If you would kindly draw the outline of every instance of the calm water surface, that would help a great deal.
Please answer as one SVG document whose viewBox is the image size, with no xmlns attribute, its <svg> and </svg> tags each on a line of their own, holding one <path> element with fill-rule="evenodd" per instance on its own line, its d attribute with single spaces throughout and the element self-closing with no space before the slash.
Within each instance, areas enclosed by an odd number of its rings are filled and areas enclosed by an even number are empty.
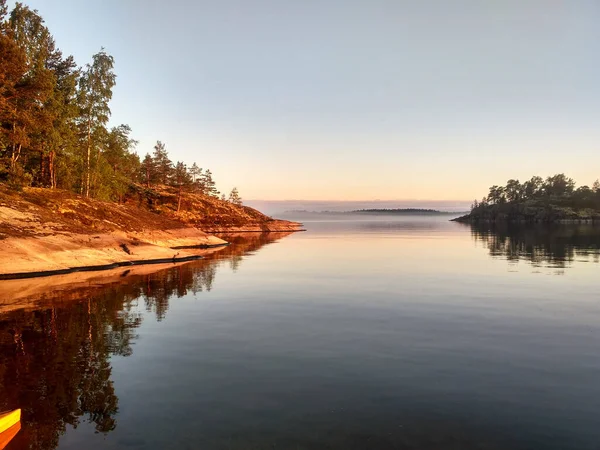
<svg viewBox="0 0 600 450">
<path fill-rule="evenodd" d="M 29 282 L 30 295 L 13 282 L 0 282 L 0 291 L 15 292 L 0 310 L 0 409 L 23 407 L 23 428 L 7 449 L 571 449 L 600 449 L 600 229 L 591 227 L 513 228 L 473 228 L 438 218 L 415 218 L 306 222 L 307 233 L 230 237 L 234 244 L 204 260 L 151 273 L 123 272 L 111 278 L 79 283 L 59 289 L 46 279 Z"/>
</svg>

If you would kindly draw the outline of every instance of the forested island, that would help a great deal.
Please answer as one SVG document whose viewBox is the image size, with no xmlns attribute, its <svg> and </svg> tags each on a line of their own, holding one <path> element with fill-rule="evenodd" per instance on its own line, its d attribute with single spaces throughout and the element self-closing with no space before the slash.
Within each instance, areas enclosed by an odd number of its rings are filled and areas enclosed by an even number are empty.
<svg viewBox="0 0 600 450">
<path fill-rule="evenodd" d="M 489 194 L 481 200 L 473 203 L 470 213 L 454 220 L 460 222 L 476 223 L 481 222 L 513 222 L 536 223 L 575 222 L 589 222 L 600 223 L 600 181 L 596 180 L 591 187 L 585 185 L 577 188 L 574 180 L 562 174 L 556 174 L 545 179 L 535 176 L 523 183 L 513 179 L 509 180 L 504 187 L 495 185 L 489 188 Z"/>
<path fill-rule="evenodd" d="M 197 162 L 171 161 L 165 142 L 158 141 L 143 158 L 139 157 L 131 128 L 126 123 L 109 127 L 110 104 L 117 78 L 114 58 L 103 49 L 91 57 L 91 61 L 80 67 L 72 56 L 63 55 L 38 12 L 19 2 L 9 11 L 6 0 L 0 0 L 0 239 L 4 248 L 0 258 L 0 277 L 23 276 L 29 273 L 47 274 L 151 262 L 179 261 L 199 257 L 202 252 L 196 248 L 227 244 L 224 240 L 206 233 L 234 232 L 296 231 L 301 228 L 299 223 L 276 220 L 244 205 L 237 188 L 233 187 L 227 196 L 218 190 L 210 168 L 203 169 Z"/>
</svg>

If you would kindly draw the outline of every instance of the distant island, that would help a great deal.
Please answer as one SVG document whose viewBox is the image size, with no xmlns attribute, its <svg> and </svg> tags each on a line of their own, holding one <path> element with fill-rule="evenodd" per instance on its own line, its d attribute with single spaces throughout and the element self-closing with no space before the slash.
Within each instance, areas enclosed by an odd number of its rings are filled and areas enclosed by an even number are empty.
<svg viewBox="0 0 600 450">
<path fill-rule="evenodd" d="M 395 209 L 363 209 L 347 211 L 321 211 L 293 210 L 287 211 L 285 213 L 318 215 L 349 215 L 353 214 L 372 215 L 456 215 L 456 212 L 450 212 L 431 209 L 409 208 L 399 208 Z"/>
<path fill-rule="evenodd" d="M 591 187 L 585 185 L 577 188 L 574 180 L 560 173 L 543 179 L 537 175 L 523 183 L 513 179 L 509 180 L 504 187 L 495 185 L 489 188 L 489 194 L 480 201 L 474 201 L 470 213 L 454 220 L 459 222 L 470 223 L 489 222 L 554 223 L 567 222 L 582 223 L 600 223 L 600 181 L 596 180 Z"/>
<path fill-rule="evenodd" d="M 368 209 L 354 210 L 347 213 L 354 214 L 377 215 L 441 215 L 456 214 L 454 213 L 431 209 L 407 208 L 401 209 Z"/>
</svg>

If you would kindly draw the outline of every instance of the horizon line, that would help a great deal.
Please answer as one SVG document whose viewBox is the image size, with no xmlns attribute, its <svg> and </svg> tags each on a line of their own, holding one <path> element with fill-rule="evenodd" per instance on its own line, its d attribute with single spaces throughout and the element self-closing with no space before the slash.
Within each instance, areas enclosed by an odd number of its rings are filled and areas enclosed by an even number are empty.
<svg viewBox="0 0 600 450">
<path fill-rule="evenodd" d="M 433 199 L 388 199 L 390 200 L 382 199 L 373 199 L 367 200 L 363 199 L 357 200 L 347 200 L 321 199 L 317 200 L 305 199 L 258 199 L 254 198 L 252 199 L 246 199 L 243 201 L 259 201 L 282 202 L 336 202 L 340 203 L 361 202 L 455 202 L 459 203 L 468 202 L 472 202 L 472 200 L 453 200 Z"/>
</svg>

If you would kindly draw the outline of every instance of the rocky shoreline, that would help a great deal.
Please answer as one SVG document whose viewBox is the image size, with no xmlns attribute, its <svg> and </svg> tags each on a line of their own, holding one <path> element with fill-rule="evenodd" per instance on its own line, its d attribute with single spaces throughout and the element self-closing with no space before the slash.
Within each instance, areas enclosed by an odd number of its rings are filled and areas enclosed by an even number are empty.
<svg viewBox="0 0 600 450">
<path fill-rule="evenodd" d="M 198 230 L 181 229 L 158 232 L 128 234 L 120 233 L 89 235 L 78 234 L 64 235 L 37 236 L 21 238 L 7 238 L 2 241 L 3 250 L 0 256 L 0 280 L 7 279 L 45 276 L 69 273 L 79 271 L 88 271 L 112 269 L 120 266 L 187 261 L 200 258 L 203 254 L 197 250 L 174 249 L 173 247 L 190 245 L 225 246 L 227 242 Z"/>
<path fill-rule="evenodd" d="M 134 233 L 117 233 L 94 235 L 77 234 L 73 235 L 36 236 L 21 238 L 9 238 L 2 240 L 2 251 L 0 255 L 0 280 L 40 277 L 78 272 L 107 270 L 125 266 L 148 264 L 175 263 L 201 259 L 208 250 L 213 250 L 230 245 L 227 241 L 194 228 L 181 228 L 179 229 Z M 301 231 L 300 225 L 292 222 L 281 228 L 274 227 L 270 229 L 245 231 L 236 229 L 223 229 L 222 233 L 259 232 L 267 233 L 284 231 L 288 232 Z"/>
<path fill-rule="evenodd" d="M 154 280 L 161 278 L 160 272 L 166 269 L 178 268 L 178 277 L 188 277 L 190 272 L 210 270 L 215 261 L 239 261 L 240 257 L 249 252 L 253 252 L 266 245 L 289 236 L 293 232 L 270 232 L 266 233 L 230 233 L 217 236 L 230 244 L 195 250 L 194 260 L 175 262 L 171 260 L 166 263 L 123 265 L 116 268 L 98 271 L 94 270 L 77 270 L 69 273 L 38 277 L 32 280 L 31 276 L 0 280 L 0 311 L 5 312 L 16 309 L 36 308 L 41 305 L 54 306 L 76 299 L 97 297 L 100 293 L 111 289 L 110 286 L 128 285 L 137 280 Z"/>
<path fill-rule="evenodd" d="M 207 249 L 226 246 L 228 242 L 212 234 L 217 233 L 232 233 L 249 232 L 256 233 L 301 231 L 303 224 L 270 218 L 251 208 L 236 206 L 216 199 L 197 196 L 186 198 L 194 209 L 180 215 L 167 208 L 172 205 L 165 201 L 161 210 L 151 209 L 144 202 L 121 204 L 85 199 L 69 193 L 44 189 L 29 189 L 19 194 L 0 189 L 0 241 L 2 248 L 0 255 L 0 280 L 46 276 L 85 271 L 107 270 L 125 266 L 182 262 L 202 258 Z"/>
</svg>

